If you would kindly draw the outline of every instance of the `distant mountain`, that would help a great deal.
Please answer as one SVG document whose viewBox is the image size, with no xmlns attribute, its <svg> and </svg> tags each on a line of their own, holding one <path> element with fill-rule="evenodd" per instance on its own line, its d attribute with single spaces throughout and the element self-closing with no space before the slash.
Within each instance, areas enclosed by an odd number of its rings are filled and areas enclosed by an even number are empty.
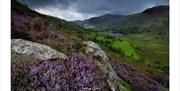
<svg viewBox="0 0 180 91">
<path fill-rule="evenodd" d="M 86 28 L 93 28 L 102 27 L 108 25 L 110 25 L 119 21 L 123 19 L 125 16 L 121 15 L 117 15 L 107 14 L 99 17 L 95 17 L 82 21 L 79 20 L 75 21 L 74 22 L 79 25 Z"/>
<path fill-rule="evenodd" d="M 122 15 L 111 15 L 109 14 L 98 17 L 96 17 L 82 21 L 75 21 L 75 23 L 83 27 L 101 31 L 113 31 L 125 33 L 131 33 L 145 31 L 143 30 L 150 31 L 155 31 L 149 28 L 156 27 L 156 29 L 160 29 L 162 28 L 166 30 L 168 29 L 169 15 L 169 6 L 165 5 L 160 5 L 162 6 L 158 6 L 150 8 L 149 8 L 140 13 L 135 14 L 131 15 L 124 16 Z M 164 27 L 165 27 L 167 28 L 163 28 Z"/>
<path fill-rule="evenodd" d="M 165 15 L 169 14 L 169 6 L 165 5 L 160 5 L 162 6 L 158 6 L 150 8 L 149 8 L 142 12 L 143 13 L 149 14 L 154 15 L 152 14 L 157 15 L 162 15 L 167 14 Z"/>
</svg>

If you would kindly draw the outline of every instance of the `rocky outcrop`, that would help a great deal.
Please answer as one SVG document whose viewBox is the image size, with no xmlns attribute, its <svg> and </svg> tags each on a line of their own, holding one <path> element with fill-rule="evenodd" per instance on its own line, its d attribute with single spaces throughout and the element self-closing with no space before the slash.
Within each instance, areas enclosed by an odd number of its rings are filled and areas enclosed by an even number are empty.
<svg viewBox="0 0 180 91">
<path fill-rule="evenodd" d="M 107 81 L 112 91 L 120 91 L 121 86 L 120 82 L 121 80 L 117 75 L 109 62 L 109 59 L 105 53 L 99 46 L 99 45 L 91 41 L 86 41 L 82 43 L 86 45 L 85 50 L 85 52 L 89 55 L 91 55 L 97 58 L 98 60 L 98 62 L 97 62 L 103 73 L 106 74 L 106 75 L 108 79 Z"/>
<path fill-rule="evenodd" d="M 103 60 L 109 60 L 109 59 L 105 53 L 99 46 L 99 45 L 95 43 L 92 41 L 86 41 L 82 43 L 85 44 L 87 46 L 85 52 L 86 50 L 87 55 L 88 54 L 92 53 L 95 57 L 99 57 Z"/>
<path fill-rule="evenodd" d="M 68 59 L 68 57 L 62 53 L 59 52 L 55 50 L 48 46 L 42 44 L 29 41 L 28 41 L 21 39 L 12 39 L 11 42 L 11 51 L 15 53 L 27 55 L 32 56 L 38 59 L 42 60 L 57 59 L 64 59 L 62 60 Z"/>
</svg>

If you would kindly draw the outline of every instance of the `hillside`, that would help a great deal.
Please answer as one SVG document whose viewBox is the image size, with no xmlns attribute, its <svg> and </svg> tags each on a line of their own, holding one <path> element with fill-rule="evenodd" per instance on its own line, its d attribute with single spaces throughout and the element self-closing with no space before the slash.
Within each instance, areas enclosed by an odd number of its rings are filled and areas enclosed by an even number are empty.
<svg viewBox="0 0 180 91">
<path fill-rule="evenodd" d="M 67 53 L 68 50 L 69 52 L 69 46 L 72 46 L 79 42 L 83 39 L 85 40 L 88 38 L 84 35 L 88 34 L 88 31 L 85 32 L 85 29 L 82 28 L 76 25 L 61 19 L 55 17 L 44 15 L 30 9 L 26 6 L 19 3 L 14 0 L 12 2 L 11 12 L 12 10 L 11 17 L 11 37 L 14 38 L 19 38 L 34 41 L 38 41 L 38 42 L 52 46 L 52 47 Z M 76 41 L 75 43 L 71 43 L 74 41 Z M 72 36 L 69 36 L 70 35 Z"/>
<path fill-rule="evenodd" d="M 78 20 L 79 21 L 74 21 L 75 23 L 83 27 L 88 28 L 98 28 L 108 26 L 112 26 L 112 24 L 122 20 L 122 19 L 126 17 L 121 15 L 115 15 L 108 14 L 98 17 L 94 17 L 87 20 L 82 21 Z"/>
<path fill-rule="evenodd" d="M 169 23 L 168 24 L 169 16 L 169 6 L 161 5 L 163 6 L 158 6 L 150 8 L 147 9 L 140 13 L 135 14 L 131 15 L 124 16 L 120 15 L 106 15 L 89 19 L 88 20 L 80 21 L 75 21 L 75 23 L 76 23 L 83 27 L 88 28 L 89 28 L 100 31 L 107 31 L 118 32 L 126 34 L 132 33 L 147 32 L 151 32 L 155 33 L 151 30 L 155 29 L 154 30 L 157 34 L 157 28 L 159 32 L 160 31 L 161 31 L 167 35 L 168 35 L 168 27 L 167 27 Z M 115 17 L 113 18 L 108 18 L 110 17 Z M 97 22 L 92 22 L 94 21 L 99 21 Z"/>
<path fill-rule="evenodd" d="M 91 90 L 106 91 L 168 91 L 169 85 L 169 62 L 168 57 L 169 49 L 168 41 L 162 38 L 157 38 L 147 33 L 141 33 L 133 34 L 126 32 L 128 34 L 120 37 L 107 35 L 107 33 L 94 31 L 78 26 L 82 22 L 77 20 L 78 24 L 54 17 L 41 14 L 14 0 L 12 0 L 11 5 L 11 54 L 11 91 L 27 91 L 31 90 L 38 91 L 87 91 Z M 98 25 L 97 30 L 102 30 L 105 26 L 110 32 L 111 26 L 117 29 L 125 27 L 125 25 L 121 25 L 121 22 L 130 19 L 127 24 L 126 27 L 130 28 L 136 24 L 140 27 L 144 27 L 144 24 L 151 22 L 152 28 L 147 28 L 151 31 L 154 31 L 154 25 L 158 25 L 153 21 L 159 21 L 166 16 L 163 12 L 159 14 L 155 13 L 164 8 L 155 9 L 148 9 L 142 13 L 128 16 L 114 15 L 107 14 L 101 17 L 97 17 L 84 21 L 88 23 Z M 167 26 L 162 28 L 160 23 L 160 29 L 168 31 Z M 141 19 L 142 15 L 144 17 L 148 17 L 148 19 Z M 135 20 L 130 22 L 131 18 Z M 120 30 L 116 30 L 116 32 L 121 32 Z M 166 21 L 168 24 L 168 17 Z M 114 25 L 119 23 L 120 25 Z"/>
</svg>

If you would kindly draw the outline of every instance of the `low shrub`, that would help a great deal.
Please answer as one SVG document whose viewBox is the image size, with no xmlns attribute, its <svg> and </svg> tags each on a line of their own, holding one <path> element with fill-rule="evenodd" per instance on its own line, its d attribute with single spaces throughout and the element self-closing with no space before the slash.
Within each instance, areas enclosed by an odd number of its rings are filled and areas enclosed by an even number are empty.
<svg viewBox="0 0 180 91">
<path fill-rule="evenodd" d="M 105 77 L 101 72 L 95 62 L 90 58 L 82 54 L 72 54 L 72 55 L 69 60 L 47 60 L 41 61 L 36 59 L 32 60 L 33 59 L 29 60 L 26 59 L 26 61 L 20 60 L 20 58 L 17 59 L 19 60 L 13 59 L 12 58 L 11 78 L 11 90 L 14 91 L 25 91 L 29 90 L 40 91 L 72 91 L 89 90 L 87 89 L 94 90 L 99 90 L 108 91 L 109 89 L 108 85 L 106 82 Z"/>
<path fill-rule="evenodd" d="M 161 84 L 154 80 L 146 76 L 137 69 L 131 65 L 126 63 L 122 63 L 118 61 L 111 61 L 112 66 L 115 70 L 118 76 L 122 79 L 128 83 L 133 86 L 133 91 L 165 91 L 167 90 L 163 87 L 162 86 Z"/>
</svg>

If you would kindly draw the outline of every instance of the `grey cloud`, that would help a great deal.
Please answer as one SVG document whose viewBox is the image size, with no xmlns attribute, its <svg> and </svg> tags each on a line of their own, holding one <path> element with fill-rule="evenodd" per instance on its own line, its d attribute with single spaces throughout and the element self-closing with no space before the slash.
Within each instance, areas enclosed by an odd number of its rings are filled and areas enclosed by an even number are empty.
<svg viewBox="0 0 180 91">
<path fill-rule="evenodd" d="M 81 16 L 90 14 L 90 16 L 95 16 L 102 15 L 106 13 L 121 14 L 128 15 L 126 14 L 131 14 L 135 12 L 139 12 L 145 9 L 146 8 L 158 5 L 166 4 L 166 6 L 169 2 L 169 0 L 17 0 L 20 2 L 27 5 L 31 8 L 39 10 L 40 9 L 44 9 L 44 11 L 49 12 L 51 12 L 52 11 L 47 8 L 56 9 L 60 9 L 57 11 L 64 10 L 62 11 L 67 10 L 69 13 L 71 9 L 71 11 L 77 13 Z M 62 12 L 58 13 L 61 14 L 61 13 Z"/>
</svg>

